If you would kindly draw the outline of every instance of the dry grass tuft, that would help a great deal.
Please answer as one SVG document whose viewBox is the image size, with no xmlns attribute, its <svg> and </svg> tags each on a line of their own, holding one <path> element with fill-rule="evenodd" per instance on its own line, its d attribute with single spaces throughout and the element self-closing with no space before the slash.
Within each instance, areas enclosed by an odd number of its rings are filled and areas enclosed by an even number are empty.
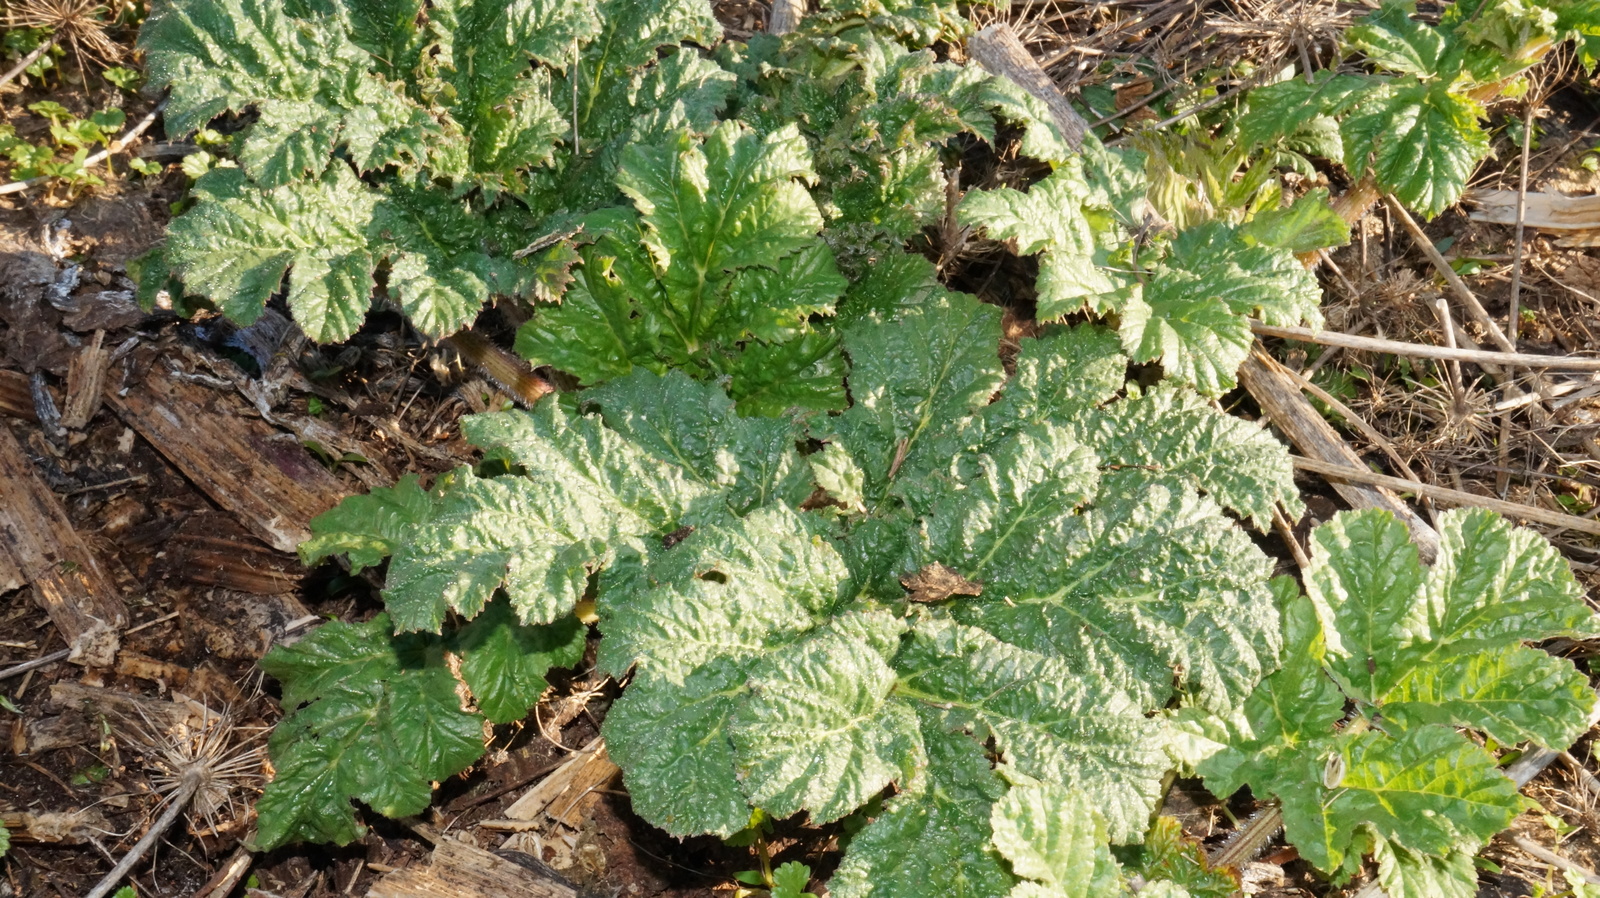
<svg viewBox="0 0 1600 898">
<path fill-rule="evenodd" d="M 12 0 L 7 6 L 3 21 L 7 28 L 46 29 L 57 42 L 70 46 L 78 56 L 80 71 L 86 56 L 104 65 L 113 65 L 125 59 L 125 49 L 107 36 L 104 29 L 113 17 L 111 9 L 99 0 Z"/>
</svg>

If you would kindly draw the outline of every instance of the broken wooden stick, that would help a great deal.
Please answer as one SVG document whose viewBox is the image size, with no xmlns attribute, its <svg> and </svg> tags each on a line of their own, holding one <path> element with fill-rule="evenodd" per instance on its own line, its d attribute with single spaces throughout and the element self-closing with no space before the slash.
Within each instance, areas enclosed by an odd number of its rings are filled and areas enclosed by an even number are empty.
<svg viewBox="0 0 1600 898">
<path fill-rule="evenodd" d="M 1563 235 L 1558 245 L 1569 247 L 1588 247 L 1600 245 L 1600 196 L 1586 196 L 1570 197 L 1554 193 L 1527 193 L 1523 221 L 1526 227 L 1557 232 Z M 1475 222 L 1516 225 L 1519 190 L 1468 190 L 1464 199 L 1478 207 L 1467 216 Z"/>
<path fill-rule="evenodd" d="M 1078 149 L 1089 132 L 1089 125 L 1076 111 L 1054 82 L 1028 51 L 1009 24 L 1002 22 L 979 31 L 968 39 L 968 53 L 985 69 L 991 73 L 1009 78 L 1046 105 L 1061 135 L 1072 149 Z"/>
</svg>

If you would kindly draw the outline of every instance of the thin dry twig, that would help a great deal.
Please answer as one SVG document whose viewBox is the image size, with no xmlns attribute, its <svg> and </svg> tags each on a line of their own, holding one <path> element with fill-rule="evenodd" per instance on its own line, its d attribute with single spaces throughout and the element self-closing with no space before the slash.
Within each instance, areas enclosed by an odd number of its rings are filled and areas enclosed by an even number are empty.
<svg viewBox="0 0 1600 898">
<path fill-rule="evenodd" d="M 1600 885 L 1600 876 L 1579 864 L 1561 856 L 1522 836 L 1512 836 L 1510 840 L 1518 848 L 1528 854 L 1555 867 L 1576 873 L 1591 885 Z"/>
<path fill-rule="evenodd" d="M 1270 326 L 1251 320 L 1252 331 L 1258 335 L 1419 358 L 1464 361 L 1482 366 L 1487 364 L 1515 366 L 1555 371 L 1600 372 L 1600 359 L 1569 356 L 1552 356 L 1443 347 L 1351 335 L 1330 331 L 1314 331 L 1308 328 Z"/>
<path fill-rule="evenodd" d="M 1402 492 L 1411 492 L 1452 505 L 1488 508 L 1505 516 L 1600 535 L 1600 522 L 1553 510 L 1479 495 L 1467 492 L 1375 473 L 1369 470 L 1352 468 L 1300 456 L 1290 456 L 1295 469 L 1317 473 L 1330 478 L 1371 485 Z"/>
<path fill-rule="evenodd" d="M 0 86 L 10 82 L 38 60 L 42 55 L 50 50 L 56 43 L 55 36 L 51 35 L 42 40 L 38 46 L 21 60 L 11 69 L 0 75 Z"/>
<path fill-rule="evenodd" d="M 1411 236 L 1414 242 L 1435 267 L 1475 321 L 1483 328 L 1491 340 L 1507 354 L 1516 354 L 1515 347 L 1502 331 L 1476 297 L 1422 230 L 1403 205 L 1387 194 L 1384 199 L 1395 218 L 1399 220 Z"/>
<path fill-rule="evenodd" d="M 108 146 L 85 159 L 83 165 L 85 169 L 97 165 L 115 153 L 120 152 L 152 126 L 166 106 L 167 100 L 163 99 L 132 129 L 122 136 L 112 141 Z M 51 175 L 42 175 L 26 180 L 0 185 L 0 195 L 6 195 L 23 191 L 52 179 Z"/>
</svg>

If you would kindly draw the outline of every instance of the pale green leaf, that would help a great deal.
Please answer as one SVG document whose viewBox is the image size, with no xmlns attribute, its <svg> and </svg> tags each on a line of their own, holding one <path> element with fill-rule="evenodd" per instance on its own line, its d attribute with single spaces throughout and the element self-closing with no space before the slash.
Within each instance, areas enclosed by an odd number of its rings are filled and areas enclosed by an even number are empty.
<svg viewBox="0 0 1600 898">
<path fill-rule="evenodd" d="M 1258 213 L 1240 229 L 1240 235 L 1259 244 L 1287 250 L 1294 253 L 1305 253 L 1344 245 L 1350 243 L 1350 227 L 1329 203 L 1327 188 L 1318 188 L 1298 198 L 1288 208 L 1267 210 Z"/>
<path fill-rule="evenodd" d="M 1585 636 L 1595 631 L 1595 616 L 1582 598 L 1582 591 L 1560 553 L 1534 531 L 1515 527 L 1494 513 L 1481 509 L 1455 509 L 1441 514 L 1439 559 L 1429 572 L 1426 585 L 1428 622 L 1435 639 L 1460 643 L 1460 652 L 1489 642 L 1547 639 L 1558 635 Z"/>
<path fill-rule="evenodd" d="M 1371 172 L 1379 184 L 1401 201 L 1430 218 L 1455 204 L 1478 162 L 1489 153 L 1488 136 L 1477 124 L 1482 112 L 1475 102 L 1447 91 L 1447 84 L 1400 80 L 1380 91 L 1373 91 L 1342 124 L 1346 164 L 1356 176 Z"/>
<path fill-rule="evenodd" d="M 1111 898 L 1124 892 L 1120 867 L 1106 845 L 1107 827 L 1088 794 L 1047 781 L 1034 784 L 1014 785 L 994 806 L 991 818 L 995 844 L 1018 876 L 1037 882 L 1048 890 L 1044 893 L 1069 898 Z"/>
<path fill-rule="evenodd" d="M 1099 309 L 1102 304 L 1093 298 L 1114 292 L 1121 284 L 1096 263 L 1100 237 L 1084 209 L 1094 195 L 1084 179 L 1080 163 L 1069 162 L 1024 193 L 1007 188 L 969 192 L 957 210 L 963 224 L 984 228 L 993 239 L 1015 239 L 1018 253 L 1027 256 L 1045 250 L 1041 264 L 1038 317 L 1045 321 L 1073 312 L 1087 303 Z"/>
<path fill-rule="evenodd" d="M 1262 246 L 1243 247 L 1234 229 L 1217 221 L 1185 230 L 1174 241 L 1168 258 L 1154 270 L 1141 298 L 1148 309 L 1146 321 L 1124 314 L 1121 329 L 1124 346 L 1136 362 L 1161 361 L 1169 376 L 1194 385 L 1201 393 L 1216 396 L 1233 387 L 1236 373 L 1254 339 L 1244 316 L 1253 315 L 1272 325 L 1296 325 L 1304 321 L 1320 327 L 1321 290 L 1314 277 L 1285 250 Z"/>
<path fill-rule="evenodd" d="M 1323 617 L 1329 653 L 1329 666 L 1351 696 L 1370 702 L 1382 699 L 1402 672 L 1391 668 L 1395 648 L 1427 636 L 1427 624 L 1419 618 L 1418 600 L 1424 574 L 1406 525 L 1387 512 L 1368 510 L 1343 515 L 1313 531 L 1311 563 L 1306 572 L 1307 592 Z"/>
<path fill-rule="evenodd" d="M 1441 857 L 1419 853 L 1381 838 L 1376 840 L 1373 855 L 1378 865 L 1378 880 L 1389 898 L 1473 898 L 1478 892 L 1477 871 L 1471 851 L 1451 850 Z"/>
<path fill-rule="evenodd" d="M 1423 76 L 1440 74 L 1439 65 L 1446 52 L 1446 40 L 1441 31 L 1418 22 L 1410 17 L 1416 8 L 1414 0 L 1390 0 L 1379 9 L 1369 14 L 1357 25 L 1346 32 L 1345 40 L 1379 66 L 1398 73 Z"/>
<path fill-rule="evenodd" d="M 1129 470 L 1110 475 L 1094 509 L 1027 534 L 1034 563 L 993 570 L 982 596 L 957 606 L 957 616 L 1007 641 L 1055 657 L 1084 678 L 1116 684 L 1146 707 L 1160 707 L 1173 696 L 1175 687 L 1187 690 L 1208 707 L 1225 710 L 1246 697 L 1277 658 L 1278 622 L 1266 588 L 1270 567 L 1242 532 L 1211 502 L 1183 488 Z"/>
<path fill-rule="evenodd" d="M 723 519 L 701 525 L 670 550 L 655 556 L 639 575 L 647 583 L 623 578 L 629 571 L 603 578 L 600 600 L 603 633 L 598 664 L 618 676 L 633 666 L 675 679 L 719 656 L 748 658 L 795 639 L 823 621 L 843 602 L 847 570 L 834 548 L 810 531 L 807 521 L 785 506 L 775 505 L 755 511 L 743 519 Z"/>
<path fill-rule="evenodd" d="M 818 487 L 832 500 L 848 511 L 865 512 L 864 494 L 865 474 L 851 456 L 837 444 L 829 443 L 820 451 L 807 457 Z"/>
<path fill-rule="evenodd" d="M 977 459 L 977 478 L 949 494 L 932 509 L 923 529 L 928 543 L 922 547 L 920 563 L 940 562 L 980 581 L 1018 582 L 1027 580 L 1038 561 L 1038 543 L 1099 491 L 1098 459 L 1094 453 L 1077 442 L 1067 430 L 1049 425 L 1036 425 L 1016 433 L 993 453 Z"/>
<path fill-rule="evenodd" d="M 1325 840 L 1334 851 L 1325 856 L 1315 849 L 1303 855 L 1324 870 L 1339 866 L 1350 834 L 1359 824 L 1368 826 L 1381 837 L 1395 840 L 1419 852 L 1441 856 L 1463 844 L 1480 845 L 1508 826 L 1520 808 L 1516 785 L 1497 768 L 1492 757 L 1448 728 L 1423 727 L 1391 737 L 1373 731 L 1340 741 L 1338 746 L 1346 771 L 1336 790 L 1330 789 L 1314 822 L 1284 815 L 1288 837 L 1298 845 L 1318 845 Z M 1315 823 L 1316 833 L 1302 842 L 1307 834 L 1297 831 L 1304 823 Z"/>
<path fill-rule="evenodd" d="M 830 423 L 839 442 L 866 472 L 869 507 L 879 499 L 902 469 L 915 470 L 949 461 L 931 456 L 927 447 L 956 420 L 987 403 L 1003 377 L 997 350 L 1000 310 L 962 294 L 951 294 L 909 310 L 896 322 L 864 321 L 846 331 L 845 344 L 852 361 L 850 380 L 852 407 Z"/>
<path fill-rule="evenodd" d="M 1167 763 L 1159 745 L 1159 728 L 1126 695 L 1103 680 L 1078 673 L 1059 661 L 1000 641 L 982 631 L 944 621 L 926 620 L 912 629 L 912 639 L 896 662 L 902 681 L 898 694 L 932 704 L 955 721 L 966 721 L 993 737 L 1004 756 L 1024 774 L 1085 791 L 1106 819 L 1111 840 L 1120 842 L 1135 841 L 1144 831 Z"/>
<path fill-rule="evenodd" d="M 634 811 L 670 833 L 681 836 L 709 833 L 728 836 L 748 826 L 751 811 L 736 778 L 733 748 L 727 732 L 737 697 L 747 691 L 748 664 L 720 657 L 676 681 L 657 675 L 637 675 L 621 698 L 608 710 L 602 730 L 610 756 L 624 771 L 624 779 Z"/>
<path fill-rule="evenodd" d="M 370 302 L 376 259 L 367 235 L 382 195 L 363 184 L 343 166 L 333 166 L 319 182 L 292 184 L 265 192 L 248 183 L 239 169 L 215 169 L 195 184 L 198 203 L 169 226 L 167 256 L 190 290 L 214 299 L 229 318 L 242 325 L 254 322 L 288 274 L 288 302 L 296 320 L 311 339 L 326 343 L 346 339 L 360 327 Z"/>
<path fill-rule="evenodd" d="M 370 71 L 378 62 L 350 40 L 352 24 L 341 6 L 304 18 L 291 18 L 284 4 L 265 0 L 177 0 L 157 6 L 141 31 L 139 44 L 145 51 L 151 89 L 170 88 L 165 121 L 171 134 L 198 130 L 222 113 L 255 110 L 259 117 L 245 135 L 240 157 L 251 177 L 269 189 L 324 172 L 336 147 L 346 144 L 364 169 L 401 161 L 399 155 L 374 152 L 381 144 L 394 148 L 417 144 L 434 126 L 416 105 Z"/>
<path fill-rule="evenodd" d="M 1004 893 L 1014 881 L 991 842 L 990 809 L 1005 787 L 978 742 L 965 733 L 947 731 L 925 712 L 922 735 L 929 761 L 928 769 L 903 786 L 901 793 L 887 802 L 884 812 L 851 840 L 838 869 L 829 882 L 830 893 L 838 898 L 921 898 L 931 882 L 938 882 L 941 894 L 956 898 L 989 898 Z"/>
<path fill-rule="evenodd" d="M 1121 465 L 1145 465 L 1158 474 L 1177 477 L 1232 511 L 1249 517 L 1258 529 L 1265 531 L 1270 525 L 1275 504 L 1281 503 L 1293 518 L 1301 506 L 1287 451 L 1264 428 L 1219 411 L 1190 393 L 1172 388 L 1160 388 L 1108 405 L 1102 414 L 1079 415 L 1078 436 L 1103 458 Z"/>
<path fill-rule="evenodd" d="M 696 482 L 723 490 L 736 512 L 781 501 L 797 506 L 810 495 L 810 475 L 794 446 L 799 433 L 792 422 L 776 419 L 739 417 L 726 393 L 713 384 L 697 383 L 676 369 L 661 377 L 642 369 L 582 394 L 585 399 L 599 404 L 602 418 L 609 428 L 657 458 L 685 470 Z"/>
<path fill-rule="evenodd" d="M 750 696 L 733 717 L 731 736 L 735 747 L 739 779 L 753 803 L 781 818 L 806 810 L 814 823 L 826 823 L 844 816 L 890 784 L 926 764 L 916 715 L 911 706 L 891 695 L 896 675 L 881 653 L 862 640 L 839 633 L 825 633 L 763 659 L 750 670 Z M 896 626 L 891 632 L 903 630 L 904 625 L 890 618 L 885 622 Z"/>
<path fill-rule="evenodd" d="M 1508 646 L 1492 651 L 1482 651 L 1418 669 L 1388 692 L 1383 708 L 1384 715 L 1408 726 L 1430 723 L 1478 729 L 1505 745 L 1528 741 L 1547 746 L 1571 746 L 1587 728 L 1587 718 L 1597 699 L 1585 676 L 1566 661 L 1536 650 L 1519 646 Z"/>
<path fill-rule="evenodd" d="M 1128 362 L 1115 333 L 1099 326 L 1082 325 L 1071 328 L 1048 328 L 1039 338 L 1022 340 L 1014 375 L 1006 384 L 1000 400 L 983 411 L 991 429 L 1005 434 L 1021 426 L 1052 421 L 1068 426 L 1095 418 L 1092 412 L 1113 398 L 1125 382 Z"/>
<path fill-rule="evenodd" d="M 1241 140 L 1252 146 L 1263 146 L 1294 134 L 1317 118 L 1340 115 L 1362 100 L 1366 93 L 1380 83 L 1365 75 L 1324 73 L 1316 74 L 1309 82 L 1298 77 L 1254 89 L 1247 95 L 1247 108 L 1237 121 Z"/>
</svg>

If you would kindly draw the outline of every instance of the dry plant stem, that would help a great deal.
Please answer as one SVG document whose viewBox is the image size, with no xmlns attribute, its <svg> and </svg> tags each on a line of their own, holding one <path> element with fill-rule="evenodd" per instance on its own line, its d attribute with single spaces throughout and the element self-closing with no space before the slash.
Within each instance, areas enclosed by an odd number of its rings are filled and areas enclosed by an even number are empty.
<svg viewBox="0 0 1600 898">
<path fill-rule="evenodd" d="M 1381 199 L 1382 195 L 1372 176 L 1368 175 L 1358 182 L 1333 202 L 1333 208 L 1347 224 L 1354 225 L 1362 219 L 1375 203 Z M 1362 238 L 1365 242 L 1365 231 L 1361 230 Z"/>
<path fill-rule="evenodd" d="M 1280 805 L 1275 802 L 1262 807 L 1248 818 L 1243 826 L 1227 839 L 1226 843 L 1207 857 L 1207 865 L 1214 868 L 1230 867 L 1238 868 L 1258 856 L 1267 843 L 1284 827 Z"/>
<path fill-rule="evenodd" d="M 1436 268 L 1476 322 L 1485 330 L 1491 341 L 1507 354 L 1516 354 L 1515 346 L 1490 316 L 1476 297 L 1401 204 L 1392 197 L 1386 196 L 1385 200 L 1390 210 L 1406 229 L 1417 246 Z"/>
<path fill-rule="evenodd" d="M 1589 885 L 1600 885 L 1600 876 L 1580 865 L 1549 850 L 1522 836 L 1514 836 L 1509 840 L 1520 850 L 1552 866 L 1579 874 Z"/>
<path fill-rule="evenodd" d="M 109 895 L 185 810 L 201 784 L 203 771 L 198 765 L 187 772 L 179 786 L 172 794 L 166 809 L 145 834 L 113 869 L 87 894 L 85 898 L 104 898 Z"/>
<path fill-rule="evenodd" d="M 120 152 L 129 144 L 151 127 L 164 109 L 167 101 L 163 98 L 135 127 L 100 151 L 87 157 L 83 164 L 85 169 L 97 165 L 115 153 Z M 51 176 L 43 175 L 37 177 L 0 186 L 0 195 L 7 195 L 24 191 L 47 181 L 52 180 Z"/>
<path fill-rule="evenodd" d="M 1387 455 L 1390 460 L 1406 479 L 1415 482 L 1421 482 L 1419 478 L 1411 471 L 1408 464 L 1391 442 L 1361 416 L 1325 390 L 1291 369 L 1285 367 L 1284 371 L 1302 390 L 1311 394 L 1343 417 L 1358 431 Z"/>
<path fill-rule="evenodd" d="M 1351 335 L 1330 331 L 1314 331 L 1308 328 L 1270 326 L 1251 320 L 1251 327 L 1254 334 L 1359 350 L 1379 352 L 1410 357 L 1462 361 L 1485 367 L 1489 365 L 1515 366 L 1556 371 L 1600 372 L 1600 358 L 1564 357 L 1443 347 Z"/>
<path fill-rule="evenodd" d="M 1513 352 L 1517 341 L 1519 330 L 1519 304 L 1522 281 L 1525 240 L 1526 211 L 1532 120 L 1536 102 L 1530 99 L 1525 105 L 1525 114 L 1516 215 L 1511 282 L 1509 294 L 1507 327 Z"/>
<path fill-rule="evenodd" d="M 1451 359 L 1446 365 L 1453 406 L 1457 414 L 1464 413 L 1467 408 L 1459 360 Z M 1432 305 L 1441 323 L 1446 348 L 1453 350 L 1458 348 L 1453 318 L 1450 313 L 1448 302 L 1442 297 L 1438 297 Z"/>
<path fill-rule="evenodd" d="M 56 43 L 56 37 L 52 34 L 41 41 L 40 45 L 22 59 L 11 69 L 0 75 L 0 86 L 9 83 L 40 58 L 43 54 L 49 51 Z"/>
<path fill-rule="evenodd" d="M 67 648 L 41 657 L 0 671 L 0 680 L 7 679 L 53 663 L 66 660 L 71 653 L 71 649 Z"/>
<path fill-rule="evenodd" d="M 1274 506 L 1273 511 L 1273 524 L 1280 537 L 1288 547 L 1297 566 L 1303 573 L 1308 569 L 1310 562 L 1303 548 L 1294 534 L 1292 525 L 1280 506 Z"/>
<path fill-rule="evenodd" d="M 1304 454 L 1347 468 L 1364 468 L 1364 463 L 1342 436 L 1304 396 L 1295 381 L 1286 375 L 1283 366 L 1257 347 L 1239 368 L 1239 381 L 1258 403 L 1264 416 Z M 1354 509 L 1379 508 L 1389 511 L 1406 523 L 1423 563 L 1433 563 L 1439 547 L 1439 534 L 1412 509 L 1390 492 L 1367 485 L 1335 482 L 1334 488 Z"/>
<path fill-rule="evenodd" d="M 1567 751 L 1561 751 L 1558 756 L 1570 767 L 1579 783 L 1593 800 L 1600 800 L 1600 778 L 1596 778 L 1582 763 Z"/>
<path fill-rule="evenodd" d="M 1290 456 L 1296 469 L 1319 474 L 1331 479 L 1367 484 L 1402 492 L 1411 492 L 1452 505 L 1487 508 L 1505 516 L 1600 535 L 1600 522 L 1553 510 L 1478 495 L 1462 491 L 1375 473 L 1365 469 L 1357 469 L 1300 456 Z"/>
<path fill-rule="evenodd" d="M 242 847 L 237 849 L 209 880 L 195 894 L 196 898 L 226 898 L 244 877 L 252 865 L 254 856 L 250 851 Z"/>
</svg>

